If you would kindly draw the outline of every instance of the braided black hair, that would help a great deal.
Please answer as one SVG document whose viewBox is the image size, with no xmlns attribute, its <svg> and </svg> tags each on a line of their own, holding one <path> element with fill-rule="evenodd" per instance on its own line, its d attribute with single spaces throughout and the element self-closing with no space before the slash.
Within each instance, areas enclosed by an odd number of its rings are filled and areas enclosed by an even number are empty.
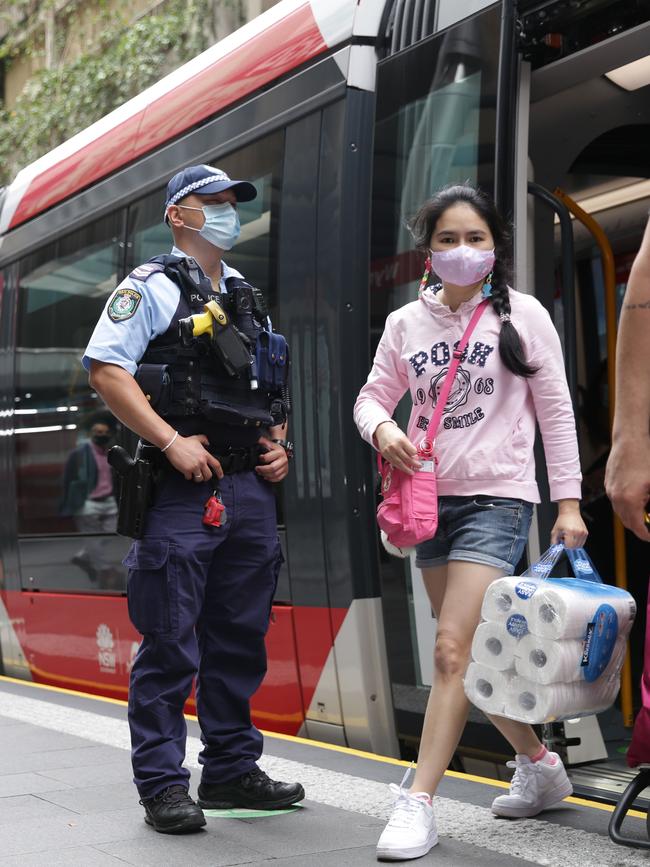
<svg viewBox="0 0 650 867">
<path fill-rule="evenodd" d="M 443 188 L 423 204 L 410 224 L 417 248 L 428 254 L 433 233 L 442 214 L 451 207 L 460 203 L 469 205 L 488 226 L 494 239 L 495 257 L 491 281 L 492 286 L 491 301 L 494 310 L 501 319 L 499 346 L 500 357 L 506 368 L 515 374 L 524 377 L 531 377 L 539 370 L 526 361 L 518 332 L 510 320 L 511 309 L 508 284 L 512 274 L 511 247 L 511 233 L 495 207 L 493 200 L 485 193 L 469 185 L 454 185 Z"/>
</svg>

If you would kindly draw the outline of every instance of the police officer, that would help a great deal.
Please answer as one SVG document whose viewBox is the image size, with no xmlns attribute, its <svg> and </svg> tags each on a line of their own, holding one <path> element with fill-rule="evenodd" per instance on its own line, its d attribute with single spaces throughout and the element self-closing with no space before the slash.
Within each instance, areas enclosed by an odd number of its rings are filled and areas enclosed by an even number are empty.
<svg viewBox="0 0 650 867">
<path fill-rule="evenodd" d="M 249 702 L 266 672 L 265 636 L 282 557 L 277 531 L 273 486 L 287 475 L 290 446 L 286 441 L 286 344 L 272 331 L 263 300 L 221 257 L 236 244 L 240 229 L 236 203 L 254 199 L 258 193 L 252 183 L 232 180 L 221 170 L 201 164 L 179 172 L 168 183 L 164 217 L 174 236 L 172 255 L 159 256 L 132 272 L 111 295 L 90 340 L 82 363 L 90 372 L 90 383 L 114 414 L 155 450 L 159 466 L 154 501 L 147 515 L 143 537 L 134 543 L 127 557 L 129 615 L 143 638 L 131 672 L 129 709 L 134 777 L 145 811 L 145 821 L 160 832 L 177 833 L 198 829 L 206 822 L 201 808 L 283 808 L 305 797 L 301 784 L 273 781 L 255 764 L 262 751 L 262 735 L 251 723 Z M 189 772 L 183 767 L 186 733 L 183 709 L 195 676 L 197 709 L 204 747 L 199 757 L 203 769 L 197 804 L 188 796 Z"/>
</svg>

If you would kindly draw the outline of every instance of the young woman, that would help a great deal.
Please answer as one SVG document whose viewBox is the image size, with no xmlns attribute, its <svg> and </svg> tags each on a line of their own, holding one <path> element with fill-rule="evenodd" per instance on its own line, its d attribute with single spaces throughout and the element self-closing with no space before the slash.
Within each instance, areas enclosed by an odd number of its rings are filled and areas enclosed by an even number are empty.
<svg viewBox="0 0 650 867">
<path fill-rule="evenodd" d="M 417 451 L 454 350 L 478 304 L 487 296 L 491 302 L 478 322 L 456 375 L 435 440 L 439 501 L 439 528 L 434 538 L 417 546 L 417 559 L 436 618 L 435 674 L 424 722 L 417 767 L 410 790 L 400 789 L 392 816 L 379 840 L 377 854 L 381 859 L 404 860 L 423 856 L 438 841 L 431 799 L 458 744 L 469 709 L 462 682 L 486 587 L 497 577 L 513 573 L 526 544 L 534 503 L 539 501 L 533 453 L 536 421 L 542 433 L 552 500 L 558 501 L 558 516 L 551 534 L 551 543 L 561 540 L 569 547 L 582 547 L 588 534 L 579 512 L 581 478 L 575 424 L 559 339 L 548 313 L 534 297 L 509 289 L 508 233 L 490 198 L 468 185 L 446 188 L 424 204 L 411 225 L 417 247 L 429 255 L 427 287 L 417 299 L 389 315 L 368 380 L 357 398 L 354 413 L 359 432 L 394 466 L 411 474 L 420 465 Z M 567 796 L 573 791 L 559 756 L 546 750 L 530 726 L 496 716 L 490 719 L 511 744 L 516 754 L 510 794 L 496 798 L 492 809 L 498 816 L 531 817 Z M 402 432 L 390 416 L 407 389 L 414 401 L 407 432 Z"/>
</svg>

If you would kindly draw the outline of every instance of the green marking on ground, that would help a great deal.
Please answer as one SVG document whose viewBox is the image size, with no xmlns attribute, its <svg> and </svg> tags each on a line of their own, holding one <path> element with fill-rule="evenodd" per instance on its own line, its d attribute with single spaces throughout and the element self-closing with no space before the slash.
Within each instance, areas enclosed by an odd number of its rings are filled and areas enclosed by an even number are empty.
<svg viewBox="0 0 650 867">
<path fill-rule="evenodd" d="M 203 811 L 206 816 L 215 818 L 253 819 L 258 818 L 279 816 L 294 812 L 301 809 L 301 805 L 294 805 L 288 808 L 273 810 L 256 810 L 237 808 L 218 810 L 214 810 L 204 809 Z"/>
</svg>

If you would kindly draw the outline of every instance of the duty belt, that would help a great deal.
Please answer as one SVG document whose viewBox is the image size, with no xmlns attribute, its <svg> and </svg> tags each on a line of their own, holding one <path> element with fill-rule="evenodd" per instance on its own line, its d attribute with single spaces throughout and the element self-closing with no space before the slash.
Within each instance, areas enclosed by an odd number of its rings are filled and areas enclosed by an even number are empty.
<svg viewBox="0 0 650 867">
<path fill-rule="evenodd" d="M 210 453 L 218 460 L 223 470 L 224 474 L 228 475 L 252 470 L 258 465 L 261 448 L 258 444 L 248 447 L 216 447 L 214 450 L 210 449 Z M 142 456 L 153 462 L 157 469 L 166 472 L 174 469 L 170 462 L 165 461 L 159 450 L 153 446 L 147 445 L 142 450 Z"/>
<path fill-rule="evenodd" d="M 219 462 L 225 475 L 228 475 L 252 470 L 258 465 L 260 452 L 258 444 L 250 447 L 232 448 L 230 447 L 223 452 L 212 452 Z"/>
</svg>

